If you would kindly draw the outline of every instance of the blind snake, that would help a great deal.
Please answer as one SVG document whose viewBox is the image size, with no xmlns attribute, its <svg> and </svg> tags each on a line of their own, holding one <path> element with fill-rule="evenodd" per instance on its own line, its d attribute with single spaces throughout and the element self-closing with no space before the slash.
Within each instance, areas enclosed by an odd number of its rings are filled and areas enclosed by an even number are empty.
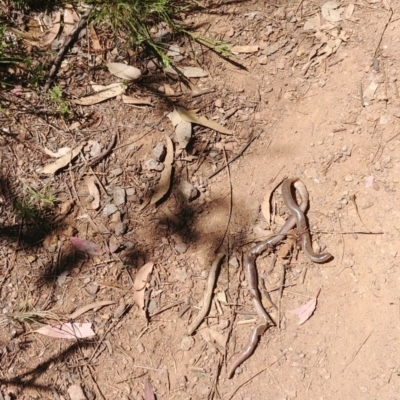
<svg viewBox="0 0 400 400">
<path fill-rule="evenodd" d="M 324 253 L 318 254 L 313 251 L 310 237 L 304 213 L 308 206 L 309 196 L 307 189 L 304 184 L 297 178 L 287 178 L 282 184 L 282 196 L 285 203 L 291 214 L 277 235 L 271 237 L 253 247 L 248 254 L 244 255 L 244 268 L 254 308 L 263 321 L 254 328 L 248 344 L 242 351 L 235 355 L 228 370 L 228 378 L 232 377 L 237 367 L 250 357 L 258 343 L 260 336 L 270 327 L 274 325 L 272 320 L 262 305 L 260 293 L 258 289 L 258 276 L 255 261 L 257 257 L 266 250 L 270 250 L 284 239 L 292 228 L 296 225 L 298 229 L 302 232 L 301 237 L 302 248 L 307 257 L 312 261 L 318 263 L 322 263 L 328 260 L 333 256 L 329 253 Z M 298 192 L 301 198 L 300 205 L 297 204 L 292 195 L 291 189 L 292 185 Z"/>
</svg>

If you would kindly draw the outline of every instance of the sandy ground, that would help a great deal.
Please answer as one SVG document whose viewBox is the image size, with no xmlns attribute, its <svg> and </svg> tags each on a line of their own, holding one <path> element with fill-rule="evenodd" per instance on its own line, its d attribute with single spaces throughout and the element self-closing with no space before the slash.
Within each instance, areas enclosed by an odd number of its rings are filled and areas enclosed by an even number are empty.
<svg viewBox="0 0 400 400">
<path fill-rule="evenodd" d="M 10 322 L 0 335 L 1 393 L 20 399 L 62 399 L 73 383 L 83 386 L 86 398 L 144 399 L 144 380 L 149 379 L 158 399 L 399 399 L 399 279 L 398 268 L 400 141 L 398 136 L 400 101 L 396 82 L 400 65 L 400 22 L 397 2 L 363 1 L 356 4 L 352 14 L 315 35 L 316 30 L 304 31 L 304 22 L 321 14 L 320 2 L 285 3 L 275 6 L 256 1 L 221 5 L 191 18 L 197 22 L 208 22 L 209 32 L 237 45 L 258 45 L 260 50 L 236 57 L 246 70 L 229 63 L 209 52 L 203 66 L 211 75 L 195 81 L 196 88 L 213 87 L 217 91 L 204 97 L 179 104 L 225 123 L 234 133 L 231 137 L 204 130 L 196 131 L 192 153 L 175 152 L 175 169 L 171 193 L 158 208 L 141 206 L 149 185 L 160 176 L 138 168 L 159 141 L 164 143 L 166 134 L 175 140 L 170 122 L 163 115 L 166 103 L 145 115 L 142 109 L 123 109 L 117 100 L 93 108 L 104 117 L 100 139 L 105 144 L 112 130 L 118 129 L 118 145 L 138 139 L 134 147 L 120 147 L 95 171 L 108 187 L 132 188 L 120 212 L 128 230 L 116 239 L 125 251 L 109 256 L 83 256 L 73 251 L 65 238 L 73 228 L 76 235 L 100 243 L 111 236 L 81 219 L 84 210 L 79 207 L 58 231 L 53 231 L 33 252 L 26 247 L 16 253 L 11 240 L 3 238 L 4 271 L 1 304 L 3 314 L 12 314 L 28 292 L 36 309 L 48 309 L 64 316 L 81 306 L 99 300 L 115 300 L 117 304 L 81 315 L 79 322 L 92 322 L 96 337 L 92 341 L 73 344 L 25 332 L 18 335 L 19 327 Z M 258 259 L 257 268 L 279 311 L 265 304 L 276 324 L 263 335 L 253 355 L 239 367 L 232 379 L 227 378 L 226 367 L 234 355 L 246 345 L 256 320 L 242 267 L 242 256 L 254 243 L 277 231 L 288 215 L 277 187 L 284 177 L 300 177 L 310 193 L 308 218 L 314 244 L 320 251 L 329 251 L 335 258 L 321 266 L 310 262 L 296 245 L 289 265 L 279 256 L 272 271 L 272 253 Z M 225 256 L 214 292 L 215 298 L 205 324 L 190 338 L 185 333 L 198 311 L 215 251 L 221 242 Z M 155 263 L 148 285 L 153 291 L 147 308 L 151 317 L 147 323 L 132 300 L 132 282 L 139 267 L 148 262 Z M 224 165 L 224 148 L 228 159 L 235 155 L 252 135 L 258 135 L 241 157 L 213 178 L 207 179 L 212 171 L 212 151 L 219 152 L 218 166 Z M 338 50 L 316 65 L 304 68 L 312 51 L 319 51 L 324 37 L 332 41 L 342 36 Z M 317 308 L 309 320 L 300 326 L 291 311 L 318 294 Z M 76 171 L 65 171 L 51 182 L 71 187 L 71 172 L 78 194 L 85 190 L 84 175 Z M 189 203 L 179 196 L 176 185 L 184 179 L 200 188 L 199 197 Z M 54 239 L 63 250 L 46 256 L 52 263 L 28 257 L 36 253 L 44 257 Z M 268 222 L 259 209 L 266 195 L 271 195 L 272 216 Z M 115 224 L 101 213 L 88 211 L 99 227 Z M 51 265 L 54 277 L 68 271 L 62 284 L 55 278 L 37 280 Z M 287 273 L 281 299 L 278 290 L 284 264 Z M 202 163 L 187 161 L 190 154 L 206 158 Z M 152 123 L 158 125 L 162 132 L 149 128 L 149 134 L 139 139 Z M 109 172 L 120 167 L 125 171 L 113 179 Z M 285 43 L 272 53 L 270 44 Z M 17 151 L 24 151 L 20 144 L 11 143 Z M 27 171 L 20 161 L 21 177 Z M 349 13 L 349 3 L 343 4 L 344 11 Z M 182 86 L 174 82 L 176 92 Z"/>
</svg>

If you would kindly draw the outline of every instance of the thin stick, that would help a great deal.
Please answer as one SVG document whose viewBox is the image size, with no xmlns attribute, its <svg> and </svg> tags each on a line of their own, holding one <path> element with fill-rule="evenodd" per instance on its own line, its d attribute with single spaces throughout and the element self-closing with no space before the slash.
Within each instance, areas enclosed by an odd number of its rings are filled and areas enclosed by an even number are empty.
<svg viewBox="0 0 400 400">
<path fill-rule="evenodd" d="M 384 27 L 380 36 L 380 38 L 377 45 L 374 53 L 374 57 L 376 57 L 377 53 L 383 38 L 385 32 L 392 18 L 393 14 L 393 10 L 394 9 L 390 8 L 390 11 L 388 19 Z"/>
<path fill-rule="evenodd" d="M 218 174 L 227 167 L 227 164 L 229 165 L 230 164 L 240 157 L 246 150 L 250 145 L 252 142 L 259 138 L 259 137 L 263 132 L 262 130 L 259 134 L 254 136 L 244 145 L 242 147 L 238 152 L 232 159 L 228 161 L 228 163 L 222 166 L 210 175 L 209 174 L 208 179 L 210 179 L 217 175 Z"/>
<path fill-rule="evenodd" d="M 206 291 L 203 303 L 202 308 L 197 316 L 188 328 L 188 335 L 192 335 L 196 329 L 200 326 L 210 309 L 213 292 L 216 281 L 218 269 L 221 263 L 225 256 L 225 253 L 219 253 L 216 257 L 211 267 L 208 278 Z"/>
<path fill-rule="evenodd" d="M 232 214 L 233 198 L 233 194 L 231 177 L 230 170 L 228 163 L 225 147 L 223 147 L 224 154 L 225 160 L 225 166 L 227 167 L 228 177 L 228 181 L 230 189 L 230 198 L 229 207 L 228 218 L 224 234 L 222 238 L 218 247 L 217 248 L 214 253 L 217 253 L 223 244 L 224 241 L 229 228 L 231 218 Z"/>
<path fill-rule="evenodd" d="M 361 344 L 355 353 L 353 357 L 345 366 L 342 371 L 343 373 L 347 368 L 355 359 L 359 353 L 363 346 L 364 346 L 371 336 L 373 334 L 374 330 L 372 330 L 368 335 L 364 341 Z"/>
<path fill-rule="evenodd" d="M 90 14 L 94 6 L 90 6 L 88 10 L 82 16 L 76 28 L 72 31 L 70 35 L 65 41 L 63 45 L 59 51 L 54 61 L 52 66 L 48 77 L 44 86 L 44 92 L 48 91 L 52 82 L 54 79 L 64 57 L 74 40 L 78 37 L 79 33 L 87 22 Z"/>
</svg>

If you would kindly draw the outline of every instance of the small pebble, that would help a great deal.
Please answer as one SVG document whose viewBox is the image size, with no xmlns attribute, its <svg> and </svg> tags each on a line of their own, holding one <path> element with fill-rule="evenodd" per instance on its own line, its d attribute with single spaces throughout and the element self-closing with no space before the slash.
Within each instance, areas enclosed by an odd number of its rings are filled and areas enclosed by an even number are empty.
<svg viewBox="0 0 400 400">
<path fill-rule="evenodd" d="M 166 149 L 164 145 L 165 144 L 159 143 L 153 148 L 152 152 L 152 156 L 156 162 L 161 162 L 163 161 L 166 154 Z"/>
<path fill-rule="evenodd" d="M 114 204 L 107 204 L 104 208 L 103 212 L 105 216 L 109 216 L 115 213 L 118 209 L 116 205 Z"/>
<path fill-rule="evenodd" d="M 180 345 L 180 349 L 184 351 L 189 351 L 193 346 L 195 342 L 194 338 L 190 336 L 185 336 L 182 340 Z"/>
<path fill-rule="evenodd" d="M 127 228 L 126 224 L 122 222 L 118 222 L 115 226 L 115 228 L 114 230 L 116 235 L 122 235 L 126 232 Z"/>
<path fill-rule="evenodd" d="M 160 162 L 157 161 L 153 159 L 149 159 L 144 162 L 144 166 L 148 171 L 152 171 L 153 170 L 159 172 L 160 172 L 164 169 L 164 165 Z"/>
<path fill-rule="evenodd" d="M 344 182 L 349 182 L 353 181 L 353 179 L 352 175 L 348 174 L 349 175 L 346 175 L 344 179 L 346 181 Z"/>
<path fill-rule="evenodd" d="M 126 193 L 125 189 L 117 187 L 117 188 L 114 189 L 113 196 L 113 200 L 115 205 L 118 206 L 125 204 L 126 200 Z"/>
</svg>

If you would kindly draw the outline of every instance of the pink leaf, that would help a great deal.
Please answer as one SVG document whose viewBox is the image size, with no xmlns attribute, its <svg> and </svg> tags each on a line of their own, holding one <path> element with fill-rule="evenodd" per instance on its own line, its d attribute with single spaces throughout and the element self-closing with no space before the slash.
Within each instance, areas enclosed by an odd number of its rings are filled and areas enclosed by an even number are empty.
<svg viewBox="0 0 400 400">
<path fill-rule="evenodd" d="M 148 281 L 148 276 L 152 271 L 154 264 L 153 262 L 149 262 L 140 268 L 135 277 L 134 284 L 134 290 L 133 299 L 138 305 L 144 317 L 145 317 L 144 312 L 144 298 L 146 285 Z"/>
<path fill-rule="evenodd" d="M 316 308 L 317 303 L 317 299 L 320 291 L 318 291 L 317 295 L 306 303 L 297 308 L 293 310 L 291 310 L 291 312 L 299 317 L 299 319 L 298 324 L 301 325 L 309 319 L 312 315 Z"/>
<path fill-rule="evenodd" d="M 76 237 L 70 237 L 70 240 L 73 245 L 79 250 L 91 255 L 97 255 L 99 256 L 104 254 L 104 250 L 98 245 L 92 242 Z"/>
<path fill-rule="evenodd" d="M 374 176 L 370 175 L 372 176 L 365 177 L 365 186 L 366 188 L 370 188 L 373 187 L 374 180 Z"/>
<path fill-rule="evenodd" d="M 144 386 L 144 400 L 155 400 L 155 395 L 151 385 L 148 379 L 146 379 Z"/>
<path fill-rule="evenodd" d="M 70 339 L 85 338 L 94 336 L 95 334 L 91 328 L 92 323 L 64 323 L 66 324 L 50 325 L 46 325 L 33 332 L 41 333 L 40 334 L 55 338 Z"/>
</svg>

